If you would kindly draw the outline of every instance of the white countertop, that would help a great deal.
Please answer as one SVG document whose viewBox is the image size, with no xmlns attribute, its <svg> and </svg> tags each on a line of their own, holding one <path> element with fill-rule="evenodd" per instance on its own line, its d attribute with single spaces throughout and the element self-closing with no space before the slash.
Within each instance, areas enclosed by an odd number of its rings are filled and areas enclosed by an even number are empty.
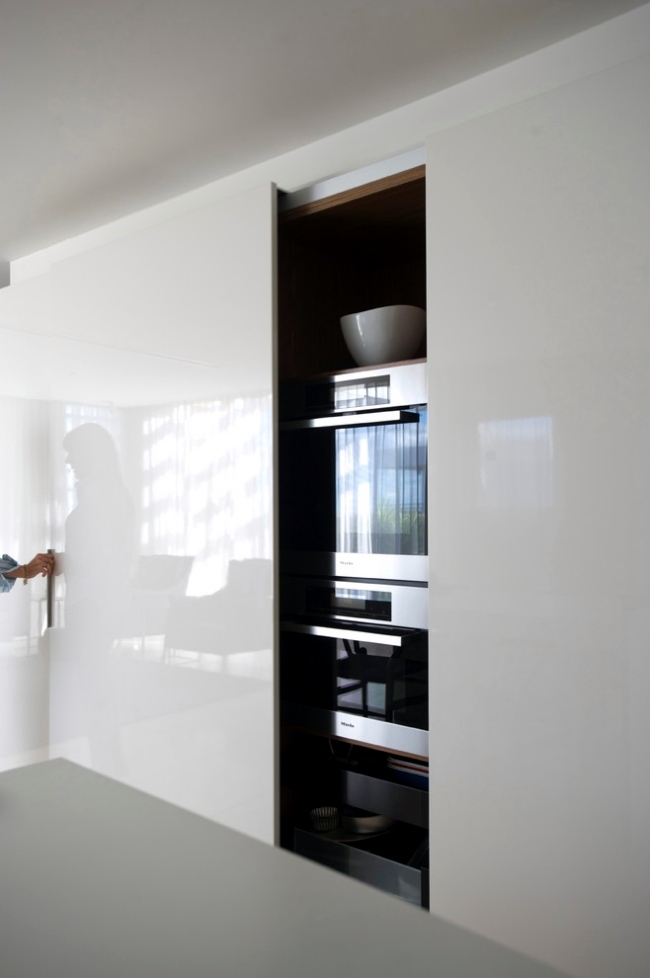
<svg viewBox="0 0 650 978">
<path fill-rule="evenodd" d="M 3 978 L 299 978 L 429 976 L 433 978 L 558 978 L 559 973 L 337 873 L 279 849 L 275 849 L 71 763 L 59 759 L 0 774 L 0 973 Z"/>
</svg>

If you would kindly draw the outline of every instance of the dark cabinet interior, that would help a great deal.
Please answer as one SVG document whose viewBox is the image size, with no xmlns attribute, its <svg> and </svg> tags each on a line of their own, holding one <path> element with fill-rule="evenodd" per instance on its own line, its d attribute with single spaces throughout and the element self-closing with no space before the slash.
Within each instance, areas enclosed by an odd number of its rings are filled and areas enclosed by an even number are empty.
<svg viewBox="0 0 650 978">
<path fill-rule="evenodd" d="M 425 194 L 424 166 L 412 170 L 315 202 L 280 212 L 278 218 L 278 367 L 280 381 L 355 367 L 340 330 L 340 316 L 391 304 L 410 304 L 426 309 Z M 426 356 L 424 345 L 417 355 Z"/>
<path fill-rule="evenodd" d="M 357 368 L 346 348 L 340 328 L 340 316 L 386 305 L 407 304 L 426 308 L 425 199 L 424 166 L 320 200 L 288 209 L 278 208 L 278 372 L 280 383 Z M 280 729 L 281 845 L 424 907 L 428 905 L 428 793 L 425 779 L 408 785 L 389 767 L 389 751 L 362 742 L 331 735 L 285 720 Z M 315 831 L 309 811 L 322 806 L 386 816 L 395 822 L 386 830 L 357 837 L 338 828 L 331 831 Z M 288 694 L 303 647 L 295 635 L 284 634 L 280 627 L 280 701 Z M 283 551 L 296 549 L 300 523 L 284 519 L 280 539 L 280 605 L 283 601 Z M 325 511 L 334 503 L 318 487 L 327 481 L 312 470 L 305 489 Z M 279 464 L 292 479 L 297 461 L 280 455 Z M 313 656 L 313 683 L 319 683 L 319 661 Z M 297 672 L 309 672 L 311 661 L 304 660 Z M 425 341 L 417 357 L 426 357 Z M 318 690 L 312 690 L 312 698 L 318 705 Z M 280 470 L 279 491 L 282 495 L 283 474 Z"/>
</svg>

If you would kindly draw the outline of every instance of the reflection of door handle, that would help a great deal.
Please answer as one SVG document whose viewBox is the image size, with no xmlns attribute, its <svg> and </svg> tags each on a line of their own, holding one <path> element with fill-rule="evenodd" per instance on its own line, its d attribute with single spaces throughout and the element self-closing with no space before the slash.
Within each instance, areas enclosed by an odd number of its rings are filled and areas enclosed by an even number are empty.
<svg viewBox="0 0 650 978">
<path fill-rule="evenodd" d="M 337 638 L 358 641 L 367 641 L 379 644 L 397 647 L 403 647 L 420 635 L 419 630 L 408 630 L 380 631 L 366 630 L 362 628 L 350 628 L 291 621 L 282 621 L 280 625 L 281 630 L 321 637 Z"/>
<path fill-rule="evenodd" d="M 385 424 L 398 423 L 419 423 L 419 413 L 405 410 L 394 410 L 392 411 L 379 411 L 362 414 L 330 416 L 285 422 L 280 425 L 281 430 L 292 430 L 322 428 L 362 427 Z"/>
<path fill-rule="evenodd" d="M 46 614 L 46 625 L 48 629 L 54 626 L 54 567 L 52 573 L 52 574 L 48 576 L 47 581 Z M 54 548 L 48 548 L 47 553 L 52 555 L 56 554 Z"/>
</svg>

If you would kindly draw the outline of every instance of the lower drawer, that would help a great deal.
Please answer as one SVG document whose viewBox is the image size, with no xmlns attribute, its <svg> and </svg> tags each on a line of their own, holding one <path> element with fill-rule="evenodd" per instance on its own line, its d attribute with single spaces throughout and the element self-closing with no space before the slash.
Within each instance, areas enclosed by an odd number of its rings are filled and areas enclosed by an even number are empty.
<svg viewBox="0 0 650 978">
<path fill-rule="evenodd" d="M 342 840 L 338 831 L 320 833 L 298 828 L 294 829 L 294 849 L 296 853 L 337 870 L 394 895 L 414 905 L 429 908 L 428 834 L 409 825 L 401 825 L 387 832 L 369 838 L 360 836 L 352 841 L 348 835 Z"/>
<path fill-rule="evenodd" d="M 426 829 L 428 825 L 428 816 L 429 798 L 428 791 L 400 784 L 383 779 L 348 770 L 343 772 L 341 793 L 345 804 L 392 817 L 400 821 Z"/>
</svg>

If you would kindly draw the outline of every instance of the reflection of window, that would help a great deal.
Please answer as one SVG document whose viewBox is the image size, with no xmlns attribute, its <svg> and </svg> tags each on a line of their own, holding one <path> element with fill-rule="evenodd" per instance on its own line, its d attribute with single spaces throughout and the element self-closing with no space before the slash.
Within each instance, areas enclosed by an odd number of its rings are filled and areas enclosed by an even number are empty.
<svg viewBox="0 0 650 978">
<path fill-rule="evenodd" d="M 553 504 L 553 430 L 551 417 L 536 417 L 530 418 L 481 422 L 478 426 L 478 435 L 480 464 L 479 505 L 489 509 L 529 509 L 550 508 Z"/>
<path fill-rule="evenodd" d="M 118 449 L 121 469 L 136 512 L 138 554 L 190 556 L 194 558 L 188 594 L 210 594 L 226 584 L 229 561 L 271 557 L 271 489 L 268 477 L 271 466 L 271 397 L 247 397 L 178 404 L 123 408 L 67 403 L 60 415 L 57 411 L 55 444 L 58 451 L 66 433 L 88 422 L 100 423 L 112 436 Z M 75 474 L 69 466 L 60 466 L 55 496 L 54 526 L 62 530 L 66 517 L 76 504 Z M 56 539 L 55 544 L 62 548 L 63 539 Z"/>
<path fill-rule="evenodd" d="M 339 552 L 406 554 L 424 554 L 426 550 L 426 525 L 425 521 L 427 421 L 425 411 L 421 411 L 418 424 L 395 424 L 337 429 L 335 433 L 336 471 L 336 547 Z"/>
<path fill-rule="evenodd" d="M 269 558 L 271 553 L 270 526 L 271 500 L 267 474 L 270 469 L 270 397 L 250 397 L 142 409 L 140 426 L 142 445 L 140 546 L 143 553 L 192 555 L 194 562 L 188 593 L 201 594 L 213 592 L 225 583 L 230 559 Z"/>
</svg>

